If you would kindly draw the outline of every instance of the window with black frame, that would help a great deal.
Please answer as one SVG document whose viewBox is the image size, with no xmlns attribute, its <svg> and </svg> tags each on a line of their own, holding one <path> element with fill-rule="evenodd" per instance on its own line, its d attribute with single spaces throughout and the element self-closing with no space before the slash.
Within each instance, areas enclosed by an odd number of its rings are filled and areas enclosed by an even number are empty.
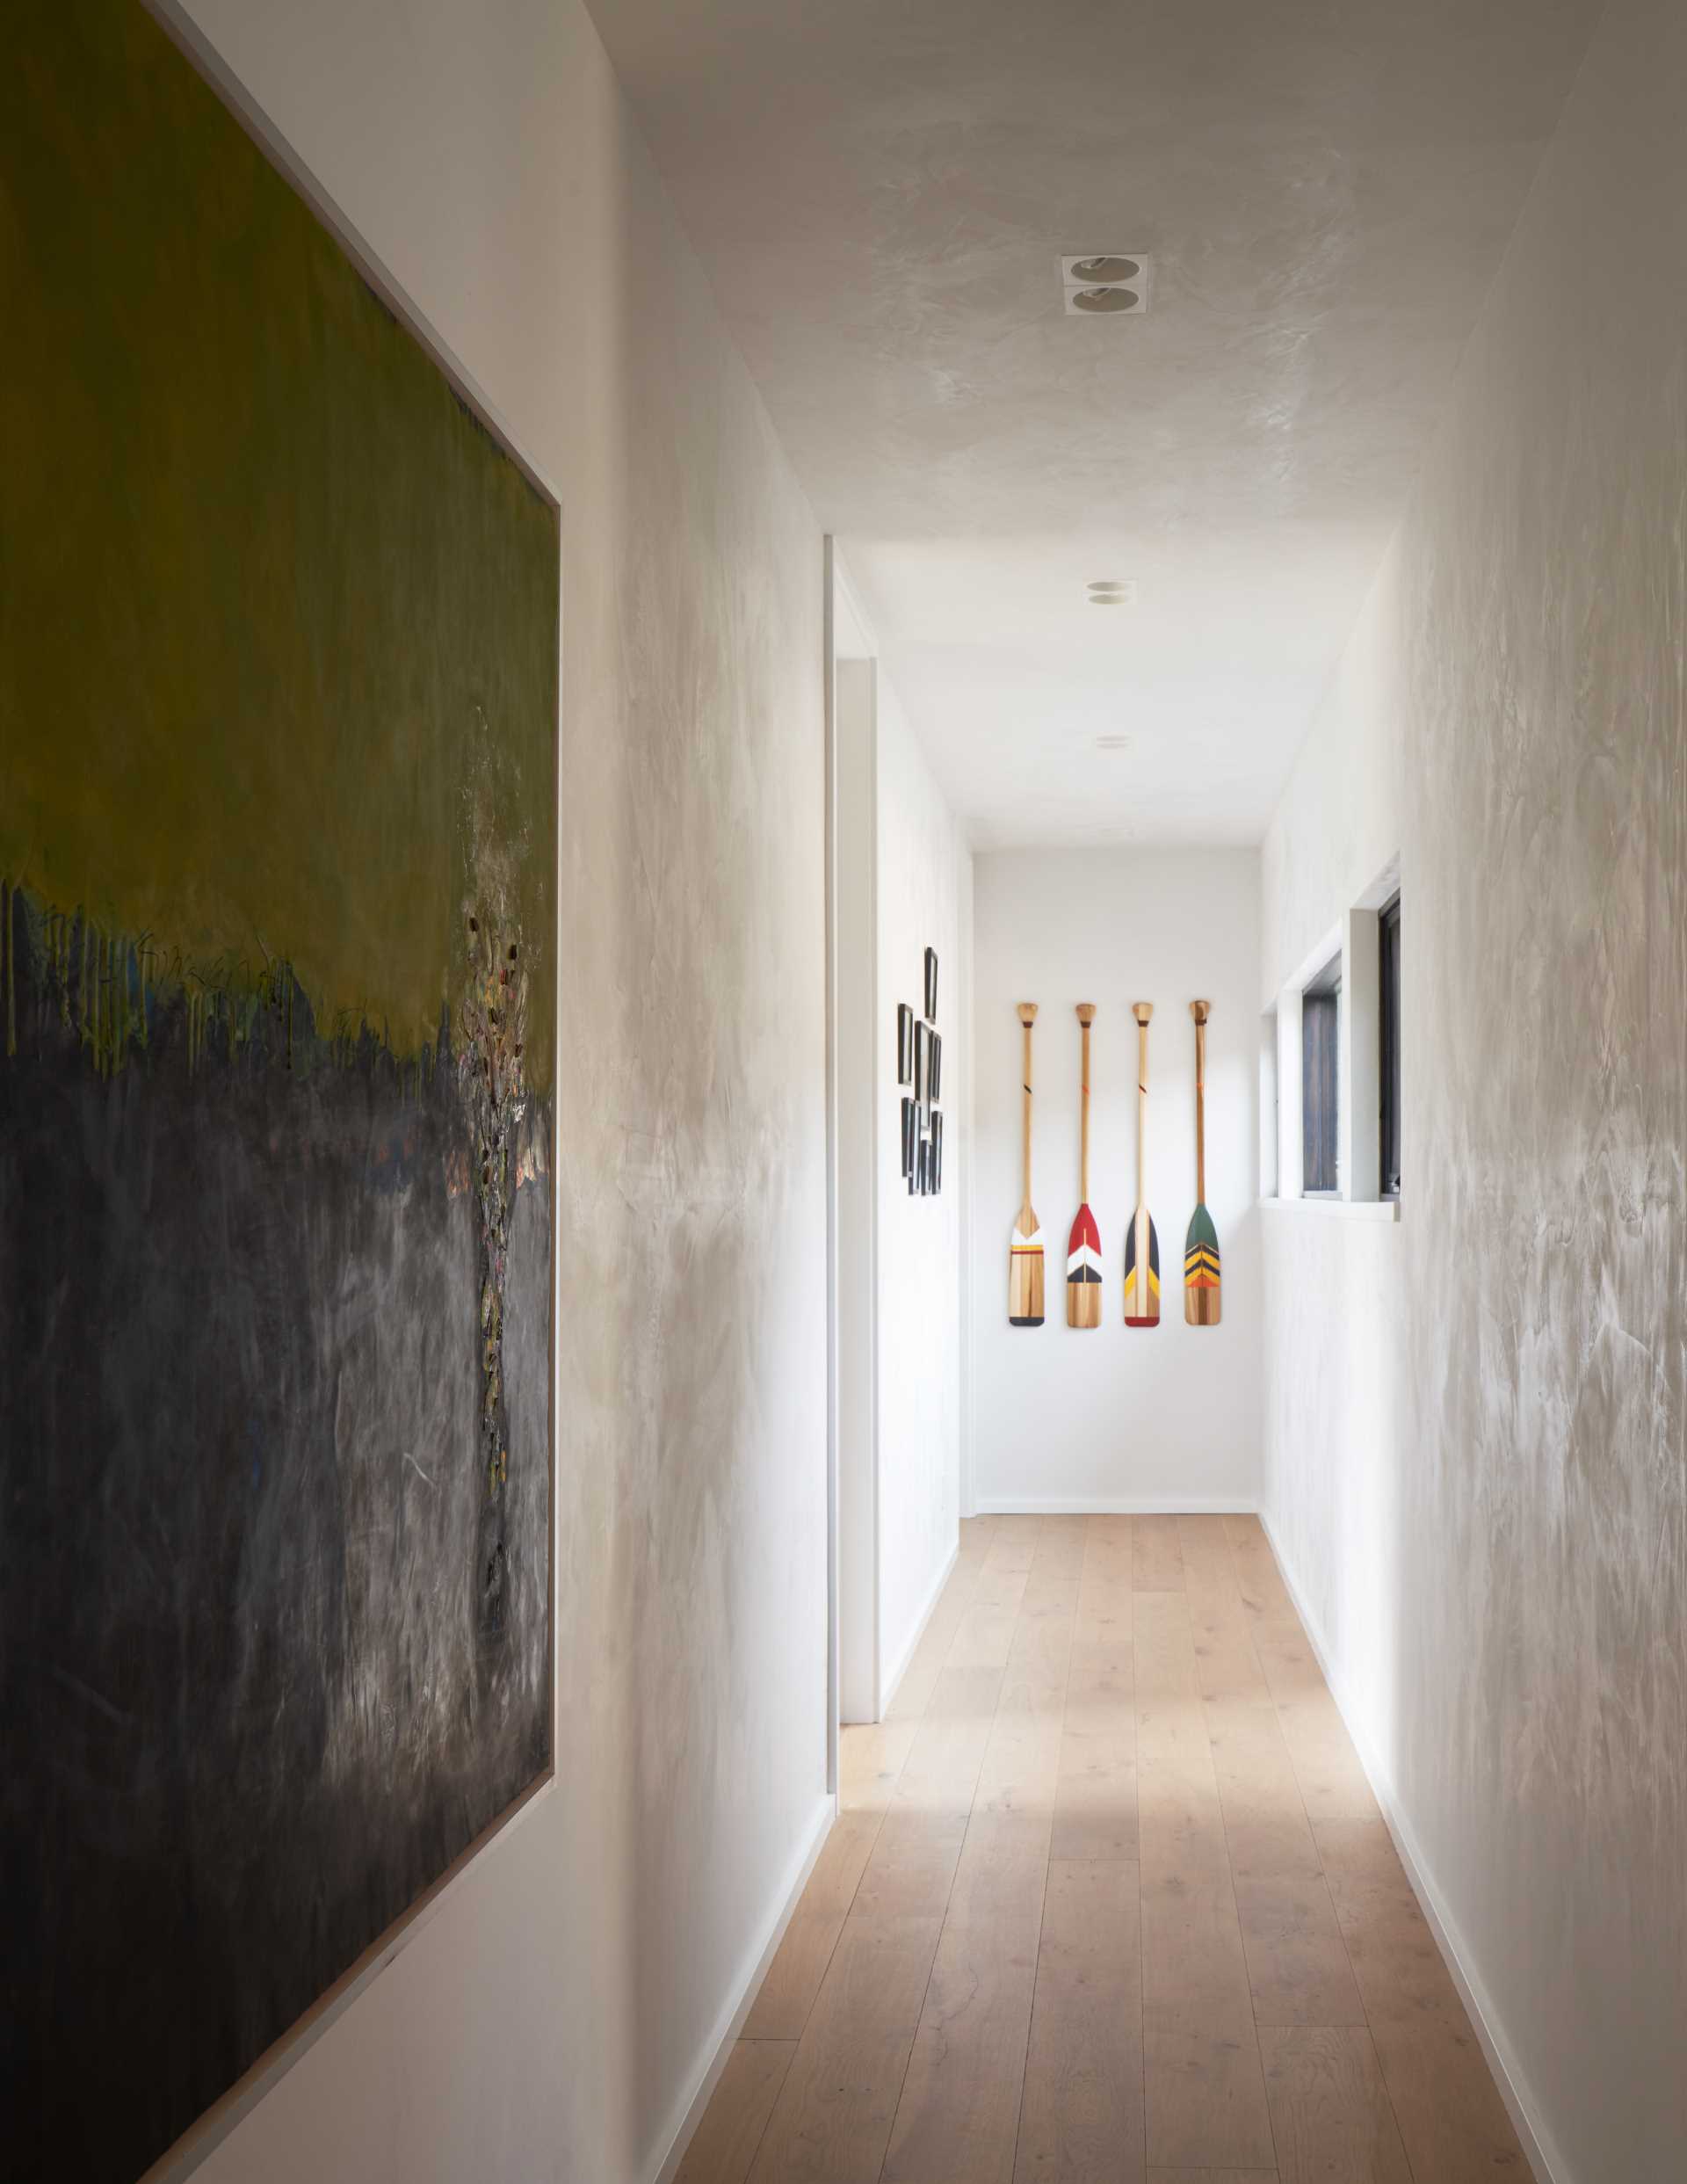
<svg viewBox="0 0 1687 2184">
<path fill-rule="evenodd" d="M 1339 1195 L 1339 1114 L 1341 998 L 1341 960 L 1338 954 L 1304 990 L 1302 997 L 1302 1051 L 1303 1194 L 1308 1196 Z"/>
<path fill-rule="evenodd" d="M 1401 1188 L 1400 1136 L 1401 1072 L 1400 1006 L 1400 898 L 1397 894 L 1379 915 L 1380 1048 L 1379 1065 L 1379 1171 L 1381 1195 L 1398 1199 Z"/>
</svg>

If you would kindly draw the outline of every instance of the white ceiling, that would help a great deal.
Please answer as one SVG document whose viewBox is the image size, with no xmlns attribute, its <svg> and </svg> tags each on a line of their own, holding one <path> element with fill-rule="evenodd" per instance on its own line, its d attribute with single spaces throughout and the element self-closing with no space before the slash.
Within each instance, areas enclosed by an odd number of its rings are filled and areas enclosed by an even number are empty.
<svg viewBox="0 0 1687 2184">
<path fill-rule="evenodd" d="M 778 431 L 874 624 L 887 669 L 976 845 L 1258 838 L 1404 501 L 1420 453 L 1600 9 L 1597 0 L 596 0 L 597 19 Z M 1060 254 L 1113 249 L 1153 252 L 1157 282 L 1148 316 L 1086 320 L 1062 313 Z M 1089 579 L 1136 578 L 1135 608 L 1090 607 Z M 1124 733 L 1126 751 L 1098 751 L 1097 736 Z"/>
</svg>

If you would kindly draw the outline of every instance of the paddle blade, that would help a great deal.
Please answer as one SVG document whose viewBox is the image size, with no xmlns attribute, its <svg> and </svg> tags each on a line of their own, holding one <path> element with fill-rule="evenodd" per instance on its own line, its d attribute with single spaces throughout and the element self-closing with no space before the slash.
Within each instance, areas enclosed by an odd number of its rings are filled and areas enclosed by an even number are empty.
<svg viewBox="0 0 1687 2184">
<path fill-rule="evenodd" d="M 1070 1230 L 1067 1272 L 1067 1314 L 1068 1326 L 1080 1329 L 1098 1328 L 1101 1318 L 1101 1258 L 1098 1229 L 1088 1204 L 1081 1207 Z"/>
<path fill-rule="evenodd" d="M 1192 1326 L 1211 1326 L 1220 1324 L 1221 1301 L 1220 1258 L 1215 1227 L 1204 1203 L 1197 1206 L 1187 1232 L 1184 1272 L 1185 1323 Z"/>
<path fill-rule="evenodd" d="M 1016 1226 L 1010 1244 L 1010 1320 L 1014 1326 L 1037 1326 L 1044 1323 L 1044 1245 L 1041 1230 L 1032 1209 L 1025 1208 Z"/>
<path fill-rule="evenodd" d="M 1154 1327 L 1160 1320 L 1160 1273 L 1157 1235 L 1147 1208 L 1139 1206 L 1127 1235 L 1125 1281 L 1125 1316 L 1127 1327 Z"/>
</svg>

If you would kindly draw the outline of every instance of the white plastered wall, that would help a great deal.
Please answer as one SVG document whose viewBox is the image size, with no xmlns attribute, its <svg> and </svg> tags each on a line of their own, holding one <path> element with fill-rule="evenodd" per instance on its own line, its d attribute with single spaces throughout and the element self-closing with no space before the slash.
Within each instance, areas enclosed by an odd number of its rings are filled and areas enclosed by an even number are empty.
<svg viewBox="0 0 1687 2184">
<path fill-rule="evenodd" d="M 223 2144 L 200 2173 L 220 2184 L 293 2184 L 300 2176 L 451 2184 L 469 2177 L 647 2184 L 660 2166 L 815 1837 L 826 1824 L 826 1362 L 822 540 L 647 157 L 589 17 L 576 0 L 193 0 L 206 38 L 481 388 L 563 501 L 565 572 L 561 821 L 556 1781 Z"/>
<path fill-rule="evenodd" d="M 879 676 L 877 797 L 879 1105 L 878 1369 L 881 1704 L 893 1692 L 958 1549 L 961 1414 L 959 1215 L 965 1185 L 967 993 L 960 950 L 959 891 L 966 858 L 952 816 L 888 681 Z M 937 1196 L 910 1196 L 900 1169 L 901 1099 L 912 1090 L 896 1083 L 896 1007 L 902 1001 L 922 1014 L 924 949 L 930 945 L 940 959 L 938 1028 L 943 1041 L 941 1100 L 945 1125 L 943 1188 Z"/>
<path fill-rule="evenodd" d="M 1660 0 L 1613 0 L 1463 366 L 1447 422 L 1268 836 L 1263 858 L 1263 1001 L 1397 852 L 1402 894 L 1403 1208 L 1398 1228 L 1291 1212 L 1266 1216 L 1266 1515 L 1340 1696 L 1485 2022 L 1544 2173 L 1566 2184 L 1677 2175 L 1687 2138 L 1687 741 L 1681 663 L 1687 618 L 1687 17 Z"/>
<path fill-rule="evenodd" d="M 969 1163 L 971 858 L 915 734 L 876 658 L 873 636 L 838 564 L 835 600 L 836 768 L 839 1375 L 838 1512 L 841 1716 L 845 1723 L 874 1722 L 889 1701 L 958 1550 L 963 1426 L 960 1249 Z M 940 1194 L 910 1197 L 901 1168 L 901 1101 L 913 1089 L 897 1082 L 897 1004 L 923 1012 L 925 947 L 938 951 L 945 1169 Z"/>
<path fill-rule="evenodd" d="M 1261 1299 L 1257 1205 L 1258 857 L 1251 849 L 998 851 L 974 857 L 974 964 L 976 1128 L 971 1273 L 975 1392 L 975 1493 L 980 1510 L 1252 1509 L 1259 1490 Z M 1198 998 L 1214 1004 L 1206 1041 L 1206 1191 L 1223 1257 L 1223 1310 L 1217 1329 L 1184 1324 L 1182 1273 L 1186 1229 L 1196 1201 L 1194 1028 L 1188 1005 Z M 1046 1245 L 1046 1324 L 1033 1330 L 1008 1324 L 1008 1242 L 1021 1201 L 1021 1001 L 1035 1001 L 1032 1196 Z M 1151 1000 L 1147 1197 L 1159 1239 L 1163 1311 L 1157 1329 L 1128 1330 L 1122 1320 L 1125 1237 L 1136 1201 L 1137 1000 Z M 1066 1245 L 1080 1198 L 1080 1001 L 1097 1005 L 1092 1033 L 1090 1193 L 1104 1260 L 1102 1326 L 1077 1331 L 1066 1325 Z"/>
</svg>

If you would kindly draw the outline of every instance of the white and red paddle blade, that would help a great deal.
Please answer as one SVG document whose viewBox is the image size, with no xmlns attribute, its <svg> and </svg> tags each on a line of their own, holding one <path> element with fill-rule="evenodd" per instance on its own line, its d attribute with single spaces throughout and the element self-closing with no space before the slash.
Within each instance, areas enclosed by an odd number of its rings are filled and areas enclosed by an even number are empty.
<svg viewBox="0 0 1687 2184">
<path fill-rule="evenodd" d="M 1101 1324 L 1102 1270 L 1101 1249 L 1097 1224 L 1087 1203 L 1080 1208 L 1070 1230 L 1067 1268 L 1067 1316 L 1071 1328 L 1096 1328 Z"/>
</svg>

